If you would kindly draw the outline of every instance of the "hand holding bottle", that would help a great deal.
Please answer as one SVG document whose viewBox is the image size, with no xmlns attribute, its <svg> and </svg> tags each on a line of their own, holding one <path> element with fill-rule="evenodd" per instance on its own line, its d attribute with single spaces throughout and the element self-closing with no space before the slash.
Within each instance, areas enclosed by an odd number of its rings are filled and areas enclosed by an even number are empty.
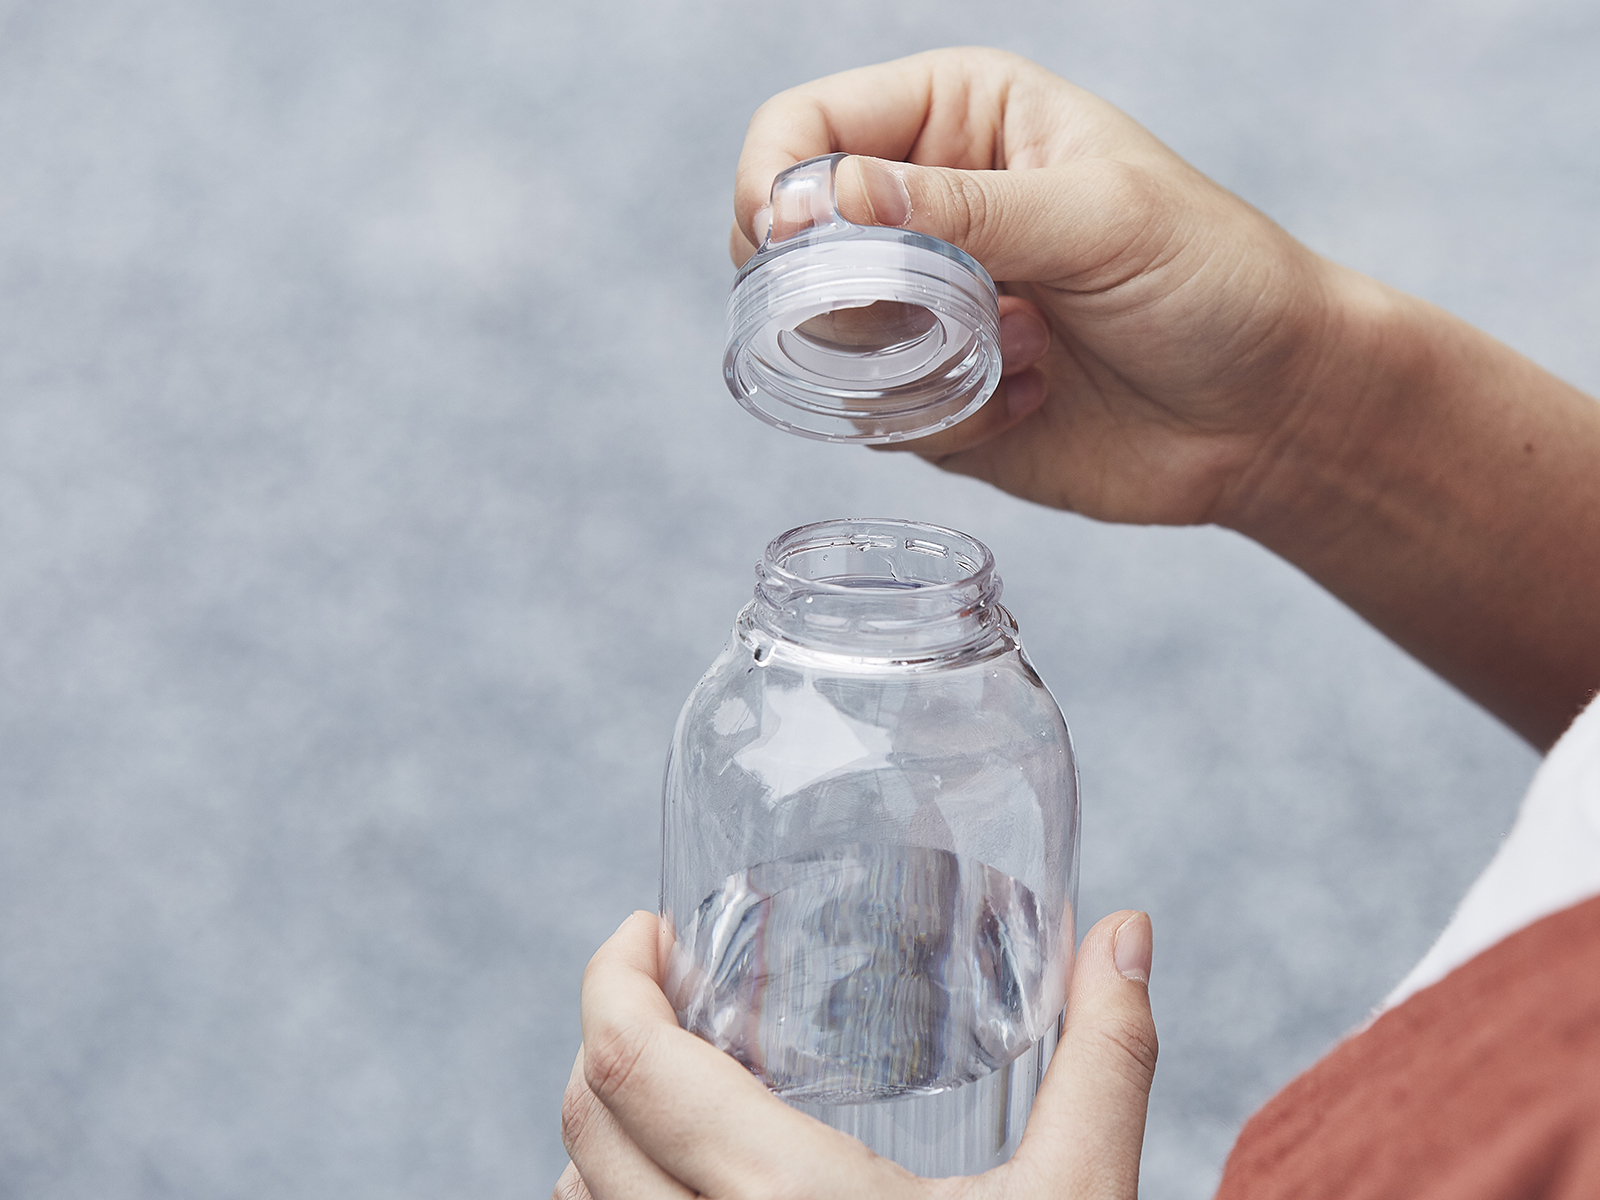
<svg viewBox="0 0 1600 1200">
<path fill-rule="evenodd" d="M 835 1200 L 963 1197 L 972 1200 L 1032 1200 L 1065 1194 L 1096 1200 L 1135 1200 L 1147 1102 L 1158 1046 L 1147 993 L 1152 943 L 1149 917 L 1124 911 L 1103 919 L 1087 934 L 1077 959 L 1063 1037 L 1042 1086 L 1020 1148 L 1009 1162 L 979 1177 L 924 1181 L 866 1150 L 859 1142 L 783 1104 L 734 1060 L 680 1027 L 659 983 L 657 916 L 636 912 L 596 954 L 584 976 L 583 1042 L 563 1104 L 563 1138 L 573 1161 L 555 1187 L 554 1200 L 688 1200 L 698 1194 L 723 1198 L 787 1195 Z"/>
</svg>

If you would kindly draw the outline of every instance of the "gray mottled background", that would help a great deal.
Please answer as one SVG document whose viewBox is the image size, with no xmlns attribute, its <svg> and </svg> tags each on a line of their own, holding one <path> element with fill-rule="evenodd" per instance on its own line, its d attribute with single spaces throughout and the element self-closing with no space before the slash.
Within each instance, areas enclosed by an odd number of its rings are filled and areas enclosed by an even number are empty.
<svg viewBox="0 0 1600 1200">
<path fill-rule="evenodd" d="M 907 460 L 786 439 L 737 411 L 718 377 L 730 176 L 748 113 L 772 91 L 829 71 L 940 44 L 985 41 L 1024 52 L 1105 95 L 1320 250 L 1448 306 L 1593 391 L 1600 383 L 1600 10 L 1583 0 L 870 3 L 519 3 L 514 0 L 8 0 L 0 4 L 0 1197 L 514 1197 L 544 1195 L 560 1168 L 558 1098 L 576 1042 L 575 991 L 585 957 L 631 907 L 654 904 L 659 766 L 680 700 L 719 647 L 767 538 L 802 521 L 847 513 L 919 516 L 966 528 L 994 546 L 1032 653 L 1076 730 L 1086 788 L 1085 914 L 1148 906 L 1158 928 L 1154 992 L 1164 1042 L 1145 1160 L 1149 1197 L 1205 1197 L 1241 1119 L 1366 1012 L 1424 948 L 1507 825 L 1534 755 L 1286 566 L 1226 532 L 1108 528 L 1030 506 Z"/>
</svg>

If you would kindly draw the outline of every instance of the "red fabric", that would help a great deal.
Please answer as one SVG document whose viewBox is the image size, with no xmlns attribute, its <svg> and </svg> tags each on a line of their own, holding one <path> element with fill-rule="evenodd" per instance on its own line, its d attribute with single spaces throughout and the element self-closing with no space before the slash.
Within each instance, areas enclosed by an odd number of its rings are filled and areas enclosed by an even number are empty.
<svg viewBox="0 0 1600 1200">
<path fill-rule="evenodd" d="M 1217 1200 L 1600 1200 L 1600 901 L 1597 897 L 1544 919 L 1492 947 L 1353 1036 L 1285 1088 L 1245 1125 L 1225 1168 Z"/>
</svg>

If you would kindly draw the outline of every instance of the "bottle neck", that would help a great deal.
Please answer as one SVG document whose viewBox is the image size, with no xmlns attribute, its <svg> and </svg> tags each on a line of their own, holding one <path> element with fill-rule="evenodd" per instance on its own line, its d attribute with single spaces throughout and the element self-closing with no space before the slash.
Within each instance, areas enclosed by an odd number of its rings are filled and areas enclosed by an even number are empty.
<svg viewBox="0 0 1600 1200">
<path fill-rule="evenodd" d="M 841 519 L 800 527 L 773 540 L 757 568 L 755 595 L 744 622 L 772 637 L 808 649 L 862 658 L 916 661 L 963 655 L 992 644 L 1012 624 L 998 602 L 1002 588 L 989 549 L 975 539 L 950 529 L 904 520 Z"/>
</svg>

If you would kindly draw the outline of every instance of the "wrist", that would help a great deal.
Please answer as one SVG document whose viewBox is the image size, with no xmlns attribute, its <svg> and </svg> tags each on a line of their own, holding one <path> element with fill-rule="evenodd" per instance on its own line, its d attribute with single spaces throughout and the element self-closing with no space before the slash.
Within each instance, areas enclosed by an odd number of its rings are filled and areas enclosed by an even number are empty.
<svg viewBox="0 0 1600 1200">
<path fill-rule="evenodd" d="M 1600 590 L 1600 557 L 1577 549 L 1600 543 L 1600 406 L 1489 336 L 1421 301 L 1329 264 L 1327 321 L 1303 385 L 1283 406 L 1284 415 L 1242 477 L 1226 523 L 1294 563 L 1401 645 L 1540 746 L 1550 744 L 1600 682 L 1600 632 L 1591 615 Z"/>
<path fill-rule="evenodd" d="M 1319 560 L 1348 551 L 1360 553 L 1360 543 L 1370 537 L 1372 520 L 1396 520 L 1386 498 L 1408 470 L 1424 465 L 1417 454 L 1423 443 L 1437 444 L 1450 428 L 1432 412 L 1441 393 L 1439 332 L 1429 319 L 1449 317 L 1350 269 L 1318 259 L 1315 280 L 1320 293 L 1319 318 L 1307 331 L 1304 362 L 1281 401 L 1280 415 L 1219 510 L 1218 521 L 1308 569 Z"/>
</svg>

